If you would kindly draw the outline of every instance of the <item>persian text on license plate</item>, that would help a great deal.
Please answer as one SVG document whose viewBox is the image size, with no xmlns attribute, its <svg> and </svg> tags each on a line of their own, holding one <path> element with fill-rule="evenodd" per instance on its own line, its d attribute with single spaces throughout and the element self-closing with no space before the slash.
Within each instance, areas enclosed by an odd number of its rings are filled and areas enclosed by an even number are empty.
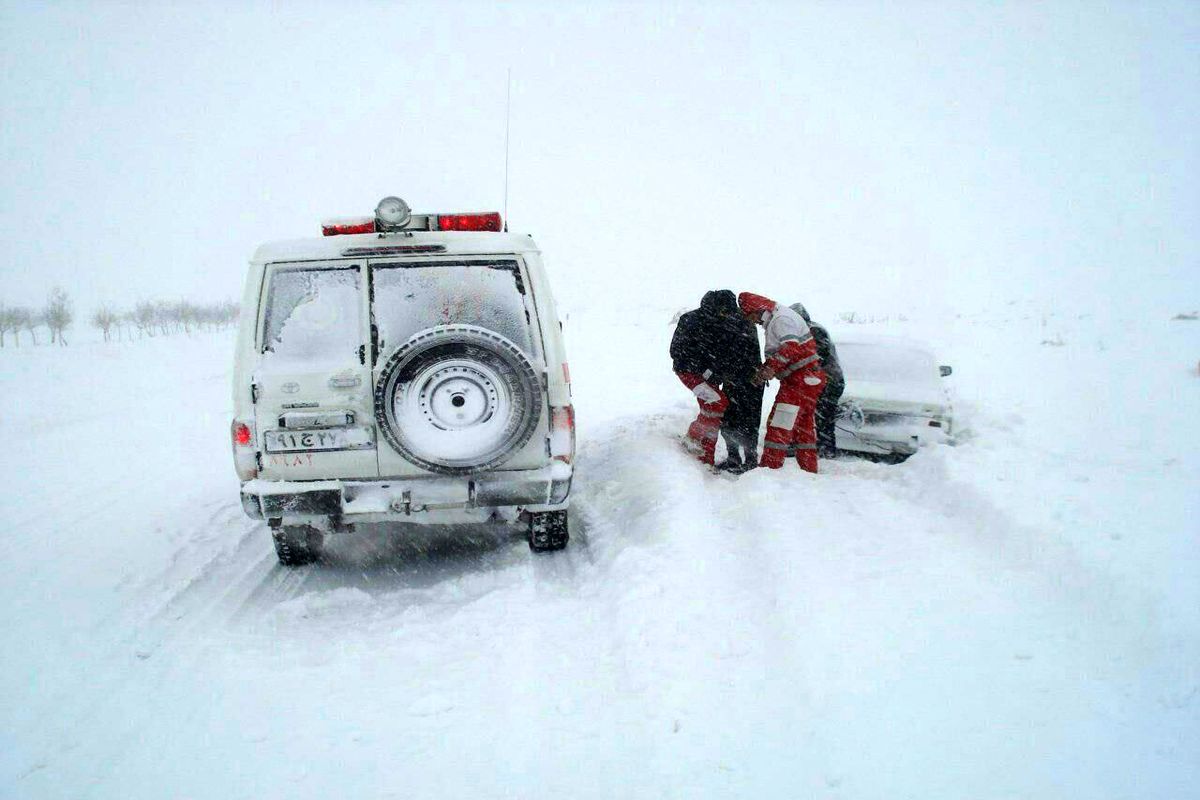
<svg viewBox="0 0 1200 800">
<path fill-rule="evenodd" d="M 373 446 L 369 430 L 365 428 L 345 428 L 341 429 L 325 429 L 278 431 L 265 431 L 266 452 L 285 452 L 327 450 L 337 450 L 367 448 Z"/>
</svg>

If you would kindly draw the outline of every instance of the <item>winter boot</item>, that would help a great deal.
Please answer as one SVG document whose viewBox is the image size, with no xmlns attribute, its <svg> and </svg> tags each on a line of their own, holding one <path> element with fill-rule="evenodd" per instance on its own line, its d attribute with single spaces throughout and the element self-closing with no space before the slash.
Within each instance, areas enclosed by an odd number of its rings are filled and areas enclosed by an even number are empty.
<svg viewBox="0 0 1200 800">
<path fill-rule="evenodd" d="M 743 432 L 726 433 L 727 446 L 731 454 L 730 465 L 726 469 L 734 474 L 741 474 L 758 467 L 758 456 L 756 448 L 757 437 L 748 435 Z M 736 452 L 736 461 L 732 456 Z"/>
<path fill-rule="evenodd" d="M 727 454 L 725 459 L 716 464 L 716 468 L 721 471 L 740 472 L 744 462 L 741 453 L 741 449 L 738 434 L 722 431 L 722 436 L 725 442 Z"/>
<path fill-rule="evenodd" d="M 759 456 L 755 448 L 751 447 L 746 450 L 742 465 L 738 472 L 739 474 L 747 472 L 758 467 Z"/>
</svg>

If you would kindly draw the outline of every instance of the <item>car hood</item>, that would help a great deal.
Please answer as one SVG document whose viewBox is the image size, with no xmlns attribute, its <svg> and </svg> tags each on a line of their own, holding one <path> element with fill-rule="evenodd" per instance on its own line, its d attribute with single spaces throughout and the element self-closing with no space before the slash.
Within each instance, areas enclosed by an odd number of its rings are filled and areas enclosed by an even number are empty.
<svg viewBox="0 0 1200 800">
<path fill-rule="evenodd" d="M 898 412 L 936 414 L 945 413 L 949 403 L 941 386 L 919 383 L 883 383 L 848 379 L 841 401 L 854 400 L 865 410 L 874 409 Z"/>
</svg>

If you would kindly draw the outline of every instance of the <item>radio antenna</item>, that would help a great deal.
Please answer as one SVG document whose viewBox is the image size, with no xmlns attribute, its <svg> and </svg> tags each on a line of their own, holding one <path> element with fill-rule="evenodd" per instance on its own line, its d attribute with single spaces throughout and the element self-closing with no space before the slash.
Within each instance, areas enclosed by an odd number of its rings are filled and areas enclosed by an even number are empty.
<svg viewBox="0 0 1200 800">
<path fill-rule="evenodd" d="M 508 232 L 508 189 L 509 167 L 509 151 L 511 108 L 511 75 L 512 71 L 510 66 L 507 71 L 506 110 L 505 141 L 504 193 L 504 201 L 503 205 L 504 213 L 504 230 Z"/>
</svg>

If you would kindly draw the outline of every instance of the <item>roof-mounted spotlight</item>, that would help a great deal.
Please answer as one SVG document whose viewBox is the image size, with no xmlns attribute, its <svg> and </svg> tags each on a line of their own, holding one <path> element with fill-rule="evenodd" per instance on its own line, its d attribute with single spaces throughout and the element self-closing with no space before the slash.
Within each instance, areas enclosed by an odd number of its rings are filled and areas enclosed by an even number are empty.
<svg viewBox="0 0 1200 800">
<path fill-rule="evenodd" d="M 407 203 L 398 197 L 390 196 L 384 198 L 379 202 L 375 211 L 376 228 L 380 231 L 393 231 L 402 230 L 409 222 L 411 218 L 411 210 Z"/>
</svg>

